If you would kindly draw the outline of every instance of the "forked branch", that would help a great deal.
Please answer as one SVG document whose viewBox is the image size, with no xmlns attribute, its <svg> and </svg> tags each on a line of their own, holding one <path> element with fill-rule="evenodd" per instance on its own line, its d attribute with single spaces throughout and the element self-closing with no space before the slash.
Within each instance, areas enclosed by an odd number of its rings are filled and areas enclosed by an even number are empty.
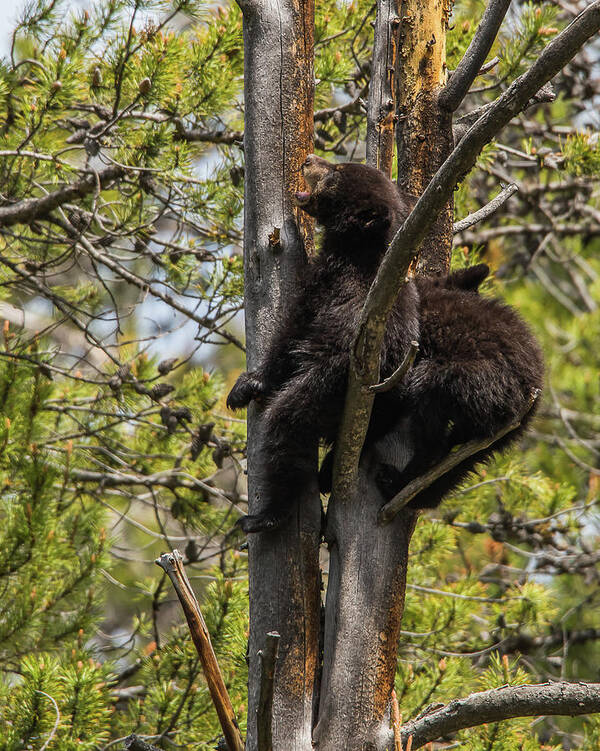
<svg viewBox="0 0 600 751">
<path fill-rule="evenodd" d="M 493 139 L 510 120 L 526 108 L 532 97 L 570 61 L 588 39 L 600 30 L 600 0 L 595 0 L 565 29 L 549 43 L 529 70 L 515 81 L 481 116 L 465 135 L 431 180 L 410 215 L 396 234 L 379 268 L 364 305 L 352 354 L 352 363 L 342 424 L 342 440 L 338 441 L 334 474 L 334 486 L 338 492 L 347 492 L 356 482 L 358 463 L 372 407 L 373 393 L 364 393 L 363 387 L 372 384 L 378 377 L 378 366 L 386 319 L 403 284 L 408 266 L 459 181 L 472 169 L 482 148 Z M 369 365 L 369 357 L 375 358 L 376 367 Z"/>
</svg>

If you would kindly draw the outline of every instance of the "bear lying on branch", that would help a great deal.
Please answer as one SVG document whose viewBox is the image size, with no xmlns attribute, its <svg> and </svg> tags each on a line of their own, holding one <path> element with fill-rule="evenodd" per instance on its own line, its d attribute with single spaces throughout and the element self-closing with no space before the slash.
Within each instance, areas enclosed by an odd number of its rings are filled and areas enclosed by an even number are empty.
<svg viewBox="0 0 600 751">
<path fill-rule="evenodd" d="M 389 243 L 412 209 L 415 199 L 401 192 L 386 176 L 372 167 L 351 163 L 333 165 L 312 154 L 304 161 L 303 172 L 309 191 L 296 193 L 298 205 L 324 227 L 320 254 L 311 259 L 298 286 L 298 294 L 272 338 L 266 357 L 257 370 L 241 374 L 227 398 L 230 409 L 244 408 L 253 399 L 264 405 L 262 454 L 261 513 L 241 518 L 240 524 L 245 533 L 276 529 L 293 510 L 315 471 L 305 449 L 321 439 L 332 446 L 338 433 L 345 397 L 351 348 L 364 301 Z M 473 455 L 419 493 L 408 505 L 413 508 L 433 507 L 479 463 L 518 438 L 531 418 L 543 379 L 543 360 L 532 333 L 514 310 L 497 300 L 478 296 L 478 287 L 490 270 L 483 264 L 439 277 L 418 277 L 404 284 L 387 321 L 381 359 L 381 377 L 388 378 L 408 355 L 413 340 L 420 346 L 413 366 L 391 390 L 376 395 L 363 451 L 377 447 L 378 440 L 396 438 L 397 450 L 378 467 L 376 481 L 385 499 L 390 499 L 409 482 L 442 460 L 459 443 L 490 438 L 512 422 L 518 425 L 491 446 Z M 322 492 L 330 490 L 331 454 L 324 461 L 319 477 Z"/>
</svg>

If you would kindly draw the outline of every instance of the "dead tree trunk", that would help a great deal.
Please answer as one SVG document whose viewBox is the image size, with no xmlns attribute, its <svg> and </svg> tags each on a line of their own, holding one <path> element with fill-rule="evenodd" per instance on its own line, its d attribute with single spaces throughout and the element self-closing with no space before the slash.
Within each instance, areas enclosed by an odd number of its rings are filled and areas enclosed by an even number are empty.
<svg viewBox="0 0 600 751">
<path fill-rule="evenodd" d="M 374 32 L 373 55 L 369 88 L 366 142 L 366 161 L 391 177 L 394 152 L 395 130 L 397 119 L 396 93 L 399 56 L 398 51 L 399 37 L 401 24 L 400 11 L 401 0 L 378 0 Z"/>
<path fill-rule="evenodd" d="M 250 370 L 259 363 L 278 318 L 287 305 L 300 268 L 306 263 L 305 246 L 312 228 L 294 206 L 293 194 L 302 187 L 299 167 L 313 147 L 313 45 L 314 5 L 312 0 L 240 0 L 244 24 L 245 68 L 245 193 L 244 236 L 247 363 Z M 310 751 L 315 681 L 317 672 L 320 610 L 320 574 L 318 564 L 320 509 L 316 478 L 316 446 L 306 447 L 315 463 L 315 482 L 293 521 L 276 533 L 249 536 L 250 633 L 249 638 L 249 692 L 247 750 L 256 751 L 259 747 L 257 721 L 260 686 L 260 650 L 264 649 L 267 633 L 275 631 L 281 635 L 273 696 L 273 747 L 279 750 Z M 250 514 L 260 511 L 260 481 L 262 457 L 257 454 L 262 432 L 259 410 L 251 408 L 248 414 L 248 469 Z"/>
</svg>

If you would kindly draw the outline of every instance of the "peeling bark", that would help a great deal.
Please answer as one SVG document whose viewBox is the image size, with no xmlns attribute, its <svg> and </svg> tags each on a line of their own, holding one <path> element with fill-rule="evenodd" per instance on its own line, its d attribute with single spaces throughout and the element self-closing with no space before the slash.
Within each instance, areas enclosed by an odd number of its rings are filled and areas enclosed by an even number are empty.
<svg viewBox="0 0 600 751">
<path fill-rule="evenodd" d="M 452 113 L 438 105 L 438 94 L 446 82 L 446 32 L 452 7 L 451 0 L 403 0 L 401 5 L 400 58 L 397 95 L 398 109 L 397 143 L 398 161 L 398 185 L 409 193 L 420 196 L 432 177 L 453 149 Z M 451 198 L 439 215 L 433 228 L 422 244 L 417 265 L 413 264 L 420 273 L 441 273 L 449 267 L 452 239 L 452 213 L 453 203 Z"/>
<path fill-rule="evenodd" d="M 376 167 L 390 177 L 392 173 L 395 135 L 395 128 L 397 120 L 396 105 L 396 82 L 398 71 L 398 50 L 400 26 L 400 0 L 378 0 L 374 32 L 374 41 L 368 102 L 366 145 L 366 163 Z"/>
</svg>

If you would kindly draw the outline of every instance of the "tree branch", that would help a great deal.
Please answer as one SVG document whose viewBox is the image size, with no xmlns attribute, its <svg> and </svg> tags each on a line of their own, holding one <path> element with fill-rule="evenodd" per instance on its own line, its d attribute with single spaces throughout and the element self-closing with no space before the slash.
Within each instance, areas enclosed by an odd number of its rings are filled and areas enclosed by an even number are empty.
<svg viewBox="0 0 600 751">
<path fill-rule="evenodd" d="M 378 520 L 380 524 L 387 524 L 413 499 L 423 490 L 429 487 L 438 479 L 459 465 L 468 458 L 488 448 L 511 431 L 517 428 L 520 423 L 518 422 L 508 426 L 489 439 L 477 441 L 471 441 L 461 445 L 457 450 L 447 456 L 440 462 L 428 471 L 410 482 L 388 502 L 380 510 Z"/>
<path fill-rule="evenodd" d="M 444 459 L 422 475 L 409 482 L 400 492 L 380 509 L 378 516 L 378 524 L 388 524 L 398 513 L 404 507 L 423 490 L 430 486 L 438 479 L 459 465 L 467 459 L 488 448 L 519 426 L 531 409 L 539 394 L 539 390 L 532 394 L 526 410 L 519 418 L 503 428 L 494 435 L 486 439 L 470 441 L 461 445 L 453 452 L 447 455 Z"/>
<path fill-rule="evenodd" d="M 508 686 L 472 694 L 465 698 L 455 700 L 438 710 L 405 724 L 402 728 L 402 738 L 405 743 L 411 734 L 413 737 L 413 749 L 417 749 L 439 738 L 463 729 L 517 717 L 560 715 L 576 716 L 600 711 L 600 683 L 580 683 L 558 682 L 544 684 L 517 686 Z M 389 736 L 388 744 L 393 746 L 393 735 Z"/>
<path fill-rule="evenodd" d="M 94 192 L 99 186 L 103 188 L 113 180 L 120 178 L 125 174 L 125 170 L 119 166 L 112 166 L 98 172 L 94 172 L 75 182 L 64 186 L 53 192 L 39 198 L 25 199 L 11 205 L 0 207 L 0 227 L 10 226 L 19 223 L 28 223 L 45 216 L 58 207 L 68 202 Z"/>
<path fill-rule="evenodd" d="M 496 38 L 499 29 L 510 5 L 511 0 L 490 0 L 487 6 L 480 23 L 466 52 L 444 89 L 439 93 L 439 105 L 453 112 L 458 108 L 479 72 Z"/>
<path fill-rule="evenodd" d="M 512 184 L 505 188 L 493 199 L 487 204 L 477 211 L 469 215 L 463 219 L 455 223 L 453 227 L 453 234 L 457 234 L 487 218 L 505 203 L 518 189 L 517 185 Z"/>
<path fill-rule="evenodd" d="M 390 390 L 396 386 L 402 379 L 406 373 L 412 366 L 419 349 L 418 341 L 410 341 L 410 347 L 403 361 L 397 369 L 389 377 L 379 384 L 372 385 L 368 388 L 374 393 L 382 393 Z"/>
<path fill-rule="evenodd" d="M 364 305 L 352 353 L 347 395 L 341 427 L 343 431 L 337 445 L 334 475 L 334 486 L 338 492 L 348 492 L 356 483 L 358 463 L 371 411 L 374 395 L 365 388 L 378 380 L 379 361 L 386 319 L 405 279 L 408 267 L 424 238 L 451 195 L 457 183 L 474 165 L 481 150 L 513 117 L 524 109 L 532 97 L 571 60 L 585 42 L 600 29 L 600 0 L 595 0 L 565 29 L 549 43 L 529 70 L 515 81 L 473 125 L 436 173 L 419 199 L 410 215 L 396 234 L 379 268 Z"/>
<path fill-rule="evenodd" d="M 493 100 L 467 113 L 456 120 L 453 129 L 454 139 L 456 144 L 460 141 L 471 126 L 484 114 L 494 106 L 497 100 Z M 551 84 L 547 82 L 527 103 L 523 111 L 525 111 L 534 106 L 541 103 L 546 103 L 555 101 L 556 95 Z"/>
<path fill-rule="evenodd" d="M 181 119 L 175 117 L 172 122 L 175 128 L 178 140 L 189 142 L 205 142 L 219 144 L 236 144 L 241 145 L 244 139 L 244 135 L 243 131 L 238 131 L 220 130 L 201 128 L 190 128 L 186 129 Z"/>
<path fill-rule="evenodd" d="M 212 647 L 210 636 L 197 601 L 184 569 L 182 555 L 176 550 L 171 553 L 162 554 L 155 562 L 170 578 L 182 606 L 194 644 L 198 652 L 211 697 L 218 715 L 220 723 L 230 751 L 243 751 L 244 745 L 232 705 Z"/>
<path fill-rule="evenodd" d="M 516 224 L 504 225 L 468 232 L 462 235 L 461 241 L 467 244 L 485 244 L 491 240 L 499 237 L 523 235 L 538 235 L 542 236 L 551 233 L 557 236 L 587 235 L 594 236 L 600 234 L 600 226 L 592 223 L 574 223 L 570 224 L 564 223 L 553 225 L 547 224 L 532 223 L 522 225 Z M 465 230 L 457 230 L 460 232 Z"/>
<path fill-rule="evenodd" d="M 369 89 L 368 85 L 361 88 L 353 99 L 341 105 L 319 110 L 314 113 L 314 122 L 325 122 L 333 117 L 338 113 L 342 114 L 347 113 L 359 113 L 364 106 L 364 97 Z"/>
<path fill-rule="evenodd" d="M 162 751 L 158 747 L 151 745 L 135 734 L 131 734 L 125 739 L 123 743 L 124 747 L 127 751 Z"/>
</svg>

